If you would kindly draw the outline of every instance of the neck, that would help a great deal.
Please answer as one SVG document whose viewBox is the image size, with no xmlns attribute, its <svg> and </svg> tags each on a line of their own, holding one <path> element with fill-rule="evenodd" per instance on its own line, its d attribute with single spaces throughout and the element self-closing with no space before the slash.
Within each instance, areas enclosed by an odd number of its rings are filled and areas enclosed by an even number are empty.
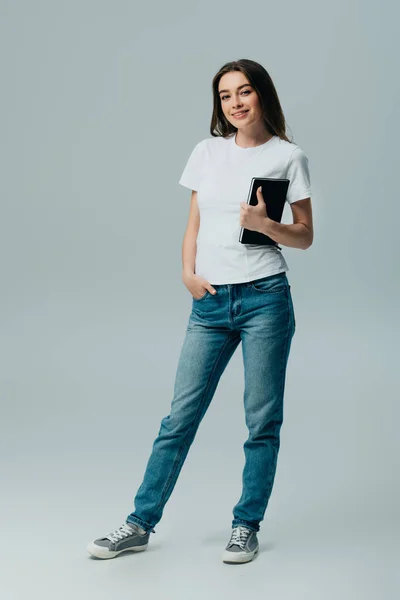
<svg viewBox="0 0 400 600">
<path fill-rule="evenodd" d="M 265 143 L 270 140 L 274 135 L 266 130 L 255 132 L 246 132 L 242 130 L 238 129 L 235 134 L 235 138 L 236 144 L 244 148 L 257 146 Z"/>
</svg>

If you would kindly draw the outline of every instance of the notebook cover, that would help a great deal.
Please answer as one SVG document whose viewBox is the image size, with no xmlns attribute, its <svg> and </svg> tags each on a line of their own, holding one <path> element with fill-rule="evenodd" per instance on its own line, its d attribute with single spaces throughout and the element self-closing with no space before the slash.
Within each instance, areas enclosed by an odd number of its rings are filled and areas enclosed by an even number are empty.
<svg viewBox="0 0 400 600">
<path fill-rule="evenodd" d="M 289 179 L 269 178 L 254 177 L 251 181 L 247 203 L 253 206 L 257 205 L 257 199 L 256 190 L 261 184 L 263 197 L 266 204 L 266 208 L 269 218 L 277 222 L 281 222 L 284 207 L 288 188 L 290 181 Z M 244 244 L 273 245 L 279 247 L 277 243 L 268 236 L 260 232 L 246 229 L 243 226 L 240 231 L 239 242 Z"/>
</svg>

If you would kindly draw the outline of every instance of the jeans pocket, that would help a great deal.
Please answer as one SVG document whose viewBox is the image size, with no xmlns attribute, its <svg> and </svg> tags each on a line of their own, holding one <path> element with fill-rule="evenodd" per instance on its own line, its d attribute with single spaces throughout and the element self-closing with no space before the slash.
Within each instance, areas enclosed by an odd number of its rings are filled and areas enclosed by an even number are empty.
<svg viewBox="0 0 400 600">
<path fill-rule="evenodd" d="M 199 298 L 194 298 L 192 295 L 193 301 L 198 302 L 203 300 L 207 295 L 209 293 L 207 289 L 205 293 L 205 294 Z"/>
<path fill-rule="evenodd" d="M 274 294 L 278 294 L 286 291 L 288 284 L 287 279 L 285 273 L 279 273 L 279 274 L 263 278 L 250 282 L 250 287 L 257 292 L 262 293 Z"/>
</svg>

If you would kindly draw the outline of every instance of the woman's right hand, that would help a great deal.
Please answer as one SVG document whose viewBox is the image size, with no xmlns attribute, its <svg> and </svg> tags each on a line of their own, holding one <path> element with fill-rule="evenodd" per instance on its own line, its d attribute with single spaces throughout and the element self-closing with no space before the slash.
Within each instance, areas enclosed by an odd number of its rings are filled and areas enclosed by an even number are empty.
<svg viewBox="0 0 400 600">
<path fill-rule="evenodd" d="M 199 299 L 204 296 L 207 290 L 213 295 L 217 292 L 210 283 L 205 279 L 199 276 L 194 273 L 183 273 L 182 280 L 194 299 Z"/>
</svg>

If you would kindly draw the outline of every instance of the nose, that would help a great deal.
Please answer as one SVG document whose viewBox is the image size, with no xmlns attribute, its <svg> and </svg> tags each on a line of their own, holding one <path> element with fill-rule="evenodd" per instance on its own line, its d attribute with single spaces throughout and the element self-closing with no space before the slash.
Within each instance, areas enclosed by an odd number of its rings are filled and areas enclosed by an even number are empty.
<svg viewBox="0 0 400 600">
<path fill-rule="evenodd" d="M 243 107 L 243 103 L 240 102 L 240 99 L 238 99 L 234 105 L 234 110 L 241 109 L 239 108 Z"/>
</svg>

